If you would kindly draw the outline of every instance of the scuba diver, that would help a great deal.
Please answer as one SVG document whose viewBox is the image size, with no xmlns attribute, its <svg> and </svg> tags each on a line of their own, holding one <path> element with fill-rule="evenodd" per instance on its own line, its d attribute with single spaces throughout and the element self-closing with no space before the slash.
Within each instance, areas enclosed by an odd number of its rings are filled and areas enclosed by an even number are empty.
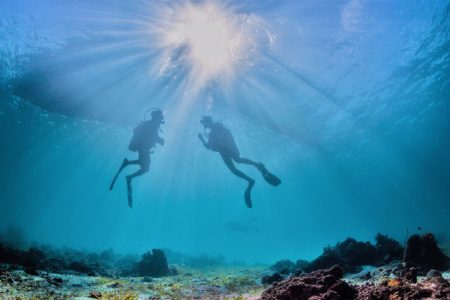
<svg viewBox="0 0 450 300">
<path fill-rule="evenodd" d="M 115 182 L 122 170 L 129 165 L 139 165 L 140 169 L 134 173 L 126 176 L 127 189 L 128 195 L 128 204 L 131 209 L 132 207 L 132 187 L 131 183 L 133 178 L 140 176 L 148 172 L 151 163 L 150 154 L 153 153 L 157 143 L 163 146 L 164 144 L 164 139 L 159 136 L 160 125 L 165 123 L 163 112 L 159 109 L 152 109 L 151 114 L 151 120 L 145 120 L 138 124 L 134 129 L 132 138 L 128 147 L 129 151 L 138 152 L 138 160 L 129 160 L 125 157 L 109 188 L 110 192 L 113 189 Z"/>
<path fill-rule="evenodd" d="M 233 162 L 251 165 L 257 168 L 261 173 L 264 179 L 270 184 L 277 187 L 281 182 L 279 178 L 269 172 L 261 162 L 255 162 L 247 158 L 242 158 L 231 133 L 223 124 L 214 121 L 210 116 L 204 116 L 200 122 L 203 126 L 205 132 L 203 136 L 200 132 L 198 136 L 205 147 L 209 150 L 217 152 L 220 154 L 224 162 L 231 172 L 237 176 L 247 181 L 248 185 L 244 195 L 245 202 L 248 208 L 252 208 L 251 191 L 255 183 L 255 180 L 236 168 Z M 205 142 L 205 136 L 209 139 Z M 210 133 L 206 133 L 208 129 Z"/>
</svg>

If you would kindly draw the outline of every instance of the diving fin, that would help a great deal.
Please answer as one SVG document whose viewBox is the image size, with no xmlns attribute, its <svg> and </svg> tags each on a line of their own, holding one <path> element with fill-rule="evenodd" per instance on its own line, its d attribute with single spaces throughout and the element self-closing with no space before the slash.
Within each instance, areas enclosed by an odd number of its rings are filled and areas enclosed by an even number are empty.
<svg viewBox="0 0 450 300">
<path fill-rule="evenodd" d="M 127 189 L 128 201 L 128 205 L 131 209 L 132 208 L 132 204 L 133 200 L 132 197 L 132 193 L 131 178 L 128 177 L 128 175 L 126 179 L 127 183 Z"/>
<path fill-rule="evenodd" d="M 253 181 L 249 182 L 249 183 L 244 195 L 245 201 L 246 204 L 248 208 L 252 208 L 251 193 L 251 191 L 255 183 L 254 179 Z"/>
<path fill-rule="evenodd" d="M 109 188 L 110 191 L 112 191 L 114 187 L 114 185 L 120 173 L 128 164 L 128 160 L 125 158 L 123 161 L 121 166 L 113 179 Z"/>
<path fill-rule="evenodd" d="M 258 169 L 261 173 L 266 182 L 274 186 L 279 186 L 277 185 L 281 184 L 281 179 L 280 179 L 276 176 L 268 171 L 266 168 L 263 164 L 259 164 L 257 167 Z"/>
</svg>

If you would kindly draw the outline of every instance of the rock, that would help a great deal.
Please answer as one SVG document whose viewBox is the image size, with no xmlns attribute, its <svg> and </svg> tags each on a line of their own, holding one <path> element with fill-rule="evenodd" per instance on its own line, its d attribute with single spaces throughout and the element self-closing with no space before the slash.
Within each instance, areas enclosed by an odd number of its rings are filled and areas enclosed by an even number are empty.
<svg viewBox="0 0 450 300">
<path fill-rule="evenodd" d="M 406 281 L 412 283 L 417 283 L 417 270 L 415 267 L 411 267 L 409 268 L 405 268 L 401 274 L 401 277 Z"/>
<path fill-rule="evenodd" d="M 283 280 L 283 277 L 278 273 L 274 273 L 271 275 L 269 275 L 262 277 L 261 282 L 263 284 L 274 284 L 272 283 L 277 282 Z"/>
<path fill-rule="evenodd" d="M 429 279 L 436 277 L 442 277 L 442 275 L 439 271 L 432 269 L 426 274 L 426 278 Z"/>
<path fill-rule="evenodd" d="M 46 279 L 48 283 L 49 283 L 58 287 L 60 287 L 61 286 L 63 282 L 62 278 L 56 277 L 47 277 Z"/>
<path fill-rule="evenodd" d="M 350 300 L 355 298 L 357 290 L 345 282 L 341 280 L 344 271 L 338 266 L 333 266 L 332 268 L 325 270 L 318 270 L 299 277 L 295 277 L 275 283 L 273 286 L 263 292 L 261 298 L 263 300 L 314 300 L 312 299 L 319 300 L 327 299 L 334 300 Z"/>
<path fill-rule="evenodd" d="M 122 285 L 120 283 L 116 282 L 107 286 L 109 288 L 115 288 L 113 289 L 120 288 Z"/>
<path fill-rule="evenodd" d="M 101 299 L 102 297 L 102 293 L 100 292 L 95 291 L 91 291 L 89 297 L 92 298 L 97 299 Z"/>
<path fill-rule="evenodd" d="M 367 284 L 357 287 L 358 294 L 355 300 L 408 300 L 431 299 L 450 299 L 450 283 L 442 279 L 435 279 L 427 280 L 420 283 L 414 284 L 405 283 L 400 280 L 395 284 L 379 285 Z"/>
<path fill-rule="evenodd" d="M 392 263 L 373 269 L 370 273 L 371 276 L 374 283 L 380 283 L 394 276 L 394 277 L 398 277 L 402 274 L 400 274 L 403 269 L 402 264 L 399 262 L 392 262 Z"/>
<path fill-rule="evenodd" d="M 357 286 L 350 285 L 340 279 L 343 271 L 336 266 L 327 270 L 320 270 L 305 274 L 299 277 L 295 277 L 275 283 L 269 288 L 262 293 L 261 300 L 410 300 L 433 299 L 450 299 L 450 282 L 441 276 L 434 276 L 441 273 L 433 272 L 433 276 L 417 283 L 413 283 L 405 279 L 407 277 L 397 278 L 387 278 L 379 284 L 371 283 L 367 283 Z M 409 272 L 414 272 L 413 267 L 407 267 L 402 270 L 405 275 Z M 392 271 L 392 265 L 380 268 L 380 269 Z"/>
<path fill-rule="evenodd" d="M 155 280 L 153 278 L 148 276 L 144 276 L 141 281 L 144 282 L 152 282 Z"/>
</svg>

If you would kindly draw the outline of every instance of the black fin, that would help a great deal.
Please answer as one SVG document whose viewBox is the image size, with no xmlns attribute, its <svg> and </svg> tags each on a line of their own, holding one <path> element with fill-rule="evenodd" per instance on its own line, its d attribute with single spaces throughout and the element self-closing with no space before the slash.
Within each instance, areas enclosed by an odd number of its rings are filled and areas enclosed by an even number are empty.
<svg viewBox="0 0 450 300">
<path fill-rule="evenodd" d="M 253 187 L 255 182 L 253 180 L 251 183 L 250 181 L 244 195 L 245 201 L 246 204 L 248 208 L 252 208 L 251 191 Z"/>
<path fill-rule="evenodd" d="M 114 187 L 116 181 L 121 171 L 126 167 L 128 163 L 127 159 L 124 159 L 121 166 L 113 179 L 110 185 L 109 190 L 112 191 Z"/>
<path fill-rule="evenodd" d="M 274 186 L 279 186 L 277 185 L 281 184 L 281 179 L 280 179 L 276 176 L 268 171 L 263 164 L 262 164 L 257 167 L 262 174 L 262 175 L 266 182 Z"/>
<path fill-rule="evenodd" d="M 132 193 L 131 178 L 130 180 L 127 176 L 127 189 L 128 201 L 128 205 L 131 209 L 132 208 L 132 204 L 133 200 L 132 197 Z"/>
</svg>

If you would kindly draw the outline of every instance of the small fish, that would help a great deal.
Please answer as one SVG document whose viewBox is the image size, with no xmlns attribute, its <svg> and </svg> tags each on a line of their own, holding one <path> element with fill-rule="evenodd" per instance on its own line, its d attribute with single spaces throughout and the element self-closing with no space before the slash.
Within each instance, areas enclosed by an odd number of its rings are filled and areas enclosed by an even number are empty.
<svg viewBox="0 0 450 300">
<path fill-rule="evenodd" d="M 418 228 L 417 226 L 417 230 L 419 230 L 419 231 L 423 228 L 419 226 Z"/>
</svg>

